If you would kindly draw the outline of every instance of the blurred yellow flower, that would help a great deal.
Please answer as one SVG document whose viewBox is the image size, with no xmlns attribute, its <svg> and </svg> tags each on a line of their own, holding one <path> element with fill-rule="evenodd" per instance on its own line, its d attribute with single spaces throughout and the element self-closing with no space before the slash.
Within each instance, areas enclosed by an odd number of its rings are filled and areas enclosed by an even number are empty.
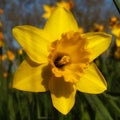
<svg viewBox="0 0 120 120">
<path fill-rule="evenodd" d="M 117 47 L 120 47 L 120 24 L 119 23 L 117 24 L 113 27 L 112 28 L 112 34 L 115 35 L 116 39 L 115 42 Z"/>
<path fill-rule="evenodd" d="M 23 53 L 23 49 L 19 49 L 18 52 L 19 55 L 22 55 Z"/>
<path fill-rule="evenodd" d="M 120 47 L 120 38 L 116 38 L 116 41 L 115 42 L 117 47 Z"/>
<path fill-rule="evenodd" d="M 51 6 L 44 4 L 43 7 L 45 11 L 45 12 L 42 16 L 43 18 L 48 19 L 51 15 L 55 8 L 55 6 Z M 63 7 L 68 10 L 69 10 L 73 8 L 74 4 L 72 0 L 69 0 L 69 2 L 67 2 L 64 0 L 60 2 L 55 3 L 57 4 L 55 5 L 59 7 Z"/>
<path fill-rule="evenodd" d="M 54 6 L 51 6 L 44 4 L 43 7 L 45 11 L 45 13 L 41 16 L 46 19 L 50 17 L 54 9 Z"/>
<path fill-rule="evenodd" d="M 1 56 L 0 54 L 0 60 L 3 61 L 7 59 L 7 55 L 6 54 L 2 54 Z"/>
<path fill-rule="evenodd" d="M 4 36 L 2 32 L 0 32 L 0 40 L 4 38 Z"/>
<path fill-rule="evenodd" d="M 120 59 L 120 23 L 118 21 L 115 25 L 114 23 L 114 26 L 111 27 L 112 34 L 115 35 L 115 45 L 114 52 L 114 56 L 116 59 Z"/>
<path fill-rule="evenodd" d="M 0 7 L 0 16 L 3 12 L 3 11 Z"/>
<path fill-rule="evenodd" d="M 7 72 L 4 72 L 3 75 L 4 78 L 7 78 L 8 74 Z"/>
<path fill-rule="evenodd" d="M 67 2 L 64 0 L 60 1 L 62 2 L 58 2 L 55 4 L 59 7 L 63 7 L 68 10 L 71 10 L 74 6 L 74 4 L 72 0 L 70 0 Z"/>
<path fill-rule="evenodd" d="M 0 40 L 0 47 L 3 47 L 4 45 L 4 44 L 3 40 Z"/>
<path fill-rule="evenodd" d="M 78 30 L 78 32 L 82 34 L 83 32 L 84 34 L 84 28 L 83 27 L 79 27 Z"/>
<path fill-rule="evenodd" d="M 2 27 L 2 22 L 0 20 L 0 27 Z"/>
<path fill-rule="evenodd" d="M 7 50 L 7 56 L 10 61 L 13 61 L 15 59 L 15 55 L 11 50 Z"/>
<path fill-rule="evenodd" d="M 2 32 L 0 32 L 0 47 L 3 47 L 4 45 L 3 37 L 4 39 L 4 37 Z"/>
<path fill-rule="evenodd" d="M 94 23 L 94 30 L 92 31 L 97 32 L 103 32 L 104 30 L 104 26 L 96 23 L 95 25 Z"/>
<path fill-rule="evenodd" d="M 112 27 L 118 23 L 118 17 L 115 16 L 111 18 L 110 21 L 110 26 Z"/>
<path fill-rule="evenodd" d="M 116 47 L 114 54 L 114 56 L 116 59 L 120 59 L 120 47 Z"/>
<path fill-rule="evenodd" d="M 111 42 L 111 36 L 105 33 L 99 32 L 94 32 L 82 34 L 78 33 L 78 26 L 71 12 L 66 10 L 62 7 L 57 7 L 51 16 L 48 20 L 43 29 L 38 28 L 31 26 L 26 25 L 24 26 L 18 26 L 13 29 L 13 35 L 23 48 L 29 57 L 25 60 L 22 63 L 17 70 L 14 76 L 13 83 L 13 88 L 25 91 L 38 92 L 44 92 L 49 90 L 51 94 L 53 105 L 57 110 L 66 115 L 72 108 L 75 102 L 75 96 L 77 90 L 82 92 L 96 94 L 104 92 L 107 88 L 107 83 L 95 64 L 92 61 L 102 53 L 108 48 Z"/>
</svg>

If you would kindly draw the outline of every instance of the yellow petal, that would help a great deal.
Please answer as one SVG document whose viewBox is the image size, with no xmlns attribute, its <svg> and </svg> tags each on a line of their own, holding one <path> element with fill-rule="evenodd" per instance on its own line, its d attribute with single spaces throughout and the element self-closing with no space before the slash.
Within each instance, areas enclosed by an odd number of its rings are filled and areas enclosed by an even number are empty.
<svg viewBox="0 0 120 120">
<path fill-rule="evenodd" d="M 120 25 L 119 24 L 117 25 L 116 26 L 112 28 L 112 35 L 113 33 L 116 37 L 120 37 Z"/>
<path fill-rule="evenodd" d="M 48 61 L 47 59 L 48 53 L 48 52 L 47 48 L 50 41 L 49 41 L 50 39 L 48 35 L 42 30 L 35 27 L 30 26 L 26 25 L 24 26 L 18 26 L 14 28 L 13 29 L 13 34 L 15 38 L 20 44 L 24 49 L 28 55 L 31 59 L 32 60 L 37 63 L 44 63 Z"/>
<path fill-rule="evenodd" d="M 104 92 L 107 88 L 107 84 L 104 78 L 100 72 L 97 67 L 93 62 L 91 65 L 90 63 L 90 65 L 86 70 L 84 74 L 80 79 L 76 86 L 77 86 L 77 89 L 82 92 L 96 94 Z"/>
<path fill-rule="evenodd" d="M 112 36 L 108 34 L 101 32 L 91 32 L 89 33 L 83 34 L 82 37 L 85 37 L 87 39 L 88 43 L 88 46 L 87 44 L 86 49 L 90 50 L 91 52 L 90 59 L 89 57 L 90 61 L 92 61 L 106 50 L 110 45 L 112 38 Z"/>
<path fill-rule="evenodd" d="M 44 28 L 44 30 L 48 32 L 51 36 L 53 39 L 54 40 L 60 39 L 62 33 L 64 33 L 70 31 L 77 31 L 78 29 L 77 23 L 70 11 L 67 11 L 65 8 L 61 7 L 57 7 L 53 12 L 49 19 L 48 20 Z"/>
<path fill-rule="evenodd" d="M 120 38 L 116 38 L 116 41 L 115 42 L 117 47 L 120 47 Z"/>
<path fill-rule="evenodd" d="M 50 68 L 46 66 L 46 64 L 37 65 L 31 61 L 27 60 L 24 60 L 20 66 L 19 67 L 14 76 L 13 83 L 13 88 L 14 88 L 25 91 L 36 92 L 43 92 L 47 90 L 48 90 L 48 81 L 51 74 L 50 73 L 48 68 Z"/>
<path fill-rule="evenodd" d="M 74 85 L 68 82 L 65 82 L 63 78 L 54 78 L 56 77 L 52 78 L 49 82 L 49 87 L 51 94 L 53 105 L 57 110 L 63 114 L 67 114 L 71 109 L 73 106 L 75 102 L 75 96 L 76 90 Z"/>
</svg>

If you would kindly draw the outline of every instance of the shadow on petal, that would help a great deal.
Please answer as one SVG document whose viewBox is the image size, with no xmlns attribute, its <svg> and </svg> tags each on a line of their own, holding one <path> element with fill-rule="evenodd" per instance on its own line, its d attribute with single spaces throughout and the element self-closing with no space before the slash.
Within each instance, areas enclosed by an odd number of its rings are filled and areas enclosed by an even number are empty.
<svg viewBox="0 0 120 120">
<path fill-rule="evenodd" d="M 41 84 L 46 88 L 44 89 L 48 90 L 48 85 L 50 78 L 51 80 L 52 73 L 51 68 L 49 64 L 47 64 L 43 66 L 40 76 L 43 80 L 42 79 Z M 36 67 L 40 65 L 40 64 L 36 63 L 31 60 L 29 59 L 31 58 L 27 58 L 27 62 L 33 67 Z M 42 65 L 43 64 L 41 64 L 41 65 Z"/>
<path fill-rule="evenodd" d="M 52 76 L 52 77 L 49 82 L 49 86 L 50 92 L 56 96 L 57 97 L 62 97 L 69 98 L 71 95 L 72 94 L 75 92 L 75 88 L 74 84 L 69 82 L 65 82 L 64 78 L 63 77 L 57 78 L 59 77 Z"/>
<path fill-rule="evenodd" d="M 28 57 L 27 56 L 26 60 L 30 66 L 35 67 L 39 66 L 40 64 L 34 62 Z"/>
<path fill-rule="evenodd" d="M 49 83 L 49 87 L 51 95 L 53 106 L 60 112 L 65 115 L 71 110 L 74 105 L 75 101 L 76 90 L 75 85 L 69 82 L 65 82 L 63 78 L 60 78 L 52 77 L 52 79 L 50 79 Z"/>
<path fill-rule="evenodd" d="M 47 66 L 43 67 L 41 75 L 43 79 L 42 84 L 45 85 L 45 88 L 46 86 L 48 90 L 48 85 L 51 78 L 53 74 L 51 70 L 51 66 L 48 64 Z M 46 85 L 47 83 L 47 86 Z"/>
</svg>

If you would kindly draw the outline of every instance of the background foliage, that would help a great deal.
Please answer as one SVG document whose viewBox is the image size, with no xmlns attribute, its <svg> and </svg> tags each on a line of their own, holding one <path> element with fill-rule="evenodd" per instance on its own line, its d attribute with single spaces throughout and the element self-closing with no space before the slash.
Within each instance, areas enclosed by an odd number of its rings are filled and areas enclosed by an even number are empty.
<svg viewBox="0 0 120 120">
<path fill-rule="evenodd" d="M 50 120 L 109 120 L 120 120 L 120 75 L 119 71 L 120 67 L 120 52 L 118 52 L 118 57 L 115 56 L 116 47 L 115 43 L 116 37 L 114 34 L 112 44 L 108 50 L 98 58 L 95 61 L 105 77 L 108 83 L 108 89 L 105 93 L 98 95 L 94 95 L 77 92 L 76 98 L 76 102 L 74 107 L 69 114 L 65 116 L 59 113 L 52 105 L 50 96 L 49 92 L 43 93 L 37 93 L 25 92 L 17 90 L 11 88 L 12 80 L 15 71 L 24 58 L 26 54 L 24 52 L 16 42 L 13 37 L 11 32 L 13 27 L 19 25 L 27 24 L 32 25 L 39 27 L 43 27 L 46 20 L 42 16 L 44 12 L 43 5 L 46 4 L 51 6 L 55 6 L 56 2 L 62 2 L 59 0 L 33 0 L 0 0 L 0 9 L 4 11 L 2 13 L 1 11 L 0 20 L 1 44 L 0 49 L 0 120 Z M 94 31 L 104 31 L 108 33 L 112 34 L 112 29 L 113 23 L 111 23 L 111 19 L 115 17 L 119 22 L 120 15 L 117 10 L 112 0 L 74 0 L 74 6 L 71 10 L 77 20 L 79 27 L 85 31 L 83 32 Z"/>
</svg>

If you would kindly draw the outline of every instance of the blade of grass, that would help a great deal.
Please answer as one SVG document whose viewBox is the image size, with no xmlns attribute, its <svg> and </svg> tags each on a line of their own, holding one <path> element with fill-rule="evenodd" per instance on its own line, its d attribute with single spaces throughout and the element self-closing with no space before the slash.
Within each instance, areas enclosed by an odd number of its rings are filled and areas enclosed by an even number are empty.
<svg viewBox="0 0 120 120">
<path fill-rule="evenodd" d="M 113 0 L 114 3 L 116 7 L 120 14 L 120 1 L 118 0 Z"/>
<path fill-rule="evenodd" d="M 96 95 L 91 95 L 85 94 L 85 96 L 89 103 L 93 109 L 97 114 L 99 116 L 100 120 L 113 120 L 113 119 L 106 108 L 101 101 Z"/>
</svg>

